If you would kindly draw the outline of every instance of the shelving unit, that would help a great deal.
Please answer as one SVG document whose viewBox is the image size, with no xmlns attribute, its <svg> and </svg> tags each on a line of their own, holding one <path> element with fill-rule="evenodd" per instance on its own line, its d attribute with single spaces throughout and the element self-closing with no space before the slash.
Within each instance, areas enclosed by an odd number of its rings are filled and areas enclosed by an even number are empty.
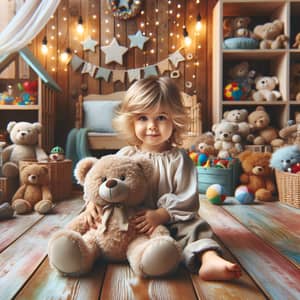
<svg viewBox="0 0 300 300">
<path fill-rule="evenodd" d="M 284 0 L 275 0 L 271 1 L 267 0 L 256 1 L 242 0 L 219 0 L 214 7 L 213 12 L 213 76 L 212 80 L 213 102 L 213 122 L 218 123 L 222 118 L 224 111 L 240 108 L 246 108 L 250 114 L 259 105 L 263 105 L 271 117 L 271 125 L 278 128 L 286 126 L 288 119 L 295 119 L 295 112 L 300 110 L 300 102 L 290 98 L 290 68 L 293 63 L 300 63 L 300 49 L 292 49 L 295 37 L 300 30 L 300 1 Z M 289 36 L 289 45 L 286 49 L 270 50 L 251 49 L 247 50 L 241 49 L 228 50 L 223 48 L 223 21 L 224 17 L 237 17 L 239 16 L 244 17 L 249 16 L 252 21 L 248 28 L 251 30 L 257 25 L 272 21 L 278 19 L 284 22 L 284 34 Z M 223 91 L 228 69 L 243 61 L 248 61 L 250 65 L 250 69 L 254 69 L 256 72 L 266 76 L 277 76 L 279 80 L 279 90 L 282 96 L 280 100 L 273 102 L 256 102 L 252 100 L 244 101 L 232 101 L 224 100 L 223 95 Z"/>
</svg>

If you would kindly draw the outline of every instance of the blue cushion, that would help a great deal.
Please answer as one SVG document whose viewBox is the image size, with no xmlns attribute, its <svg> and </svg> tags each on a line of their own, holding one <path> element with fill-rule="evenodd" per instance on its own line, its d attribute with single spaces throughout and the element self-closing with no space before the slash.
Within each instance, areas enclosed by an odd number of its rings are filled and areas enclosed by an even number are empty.
<svg viewBox="0 0 300 300">
<path fill-rule="evenodd" d="M 116 109 L 121 102 L 121 101 L 102 100 L 100 101 L 83 101 L 84 121 L 84 127 L 89 129 L 92 131 L 107 133 L 113 133 L 115 132 L 112 126 L 112 120 L 115 114 Z"/>
<path fill-rule="evenodd" d="M 233 38 L 229 38 L 223 41 L 223 48 L 226 49 L 257 49 L 259 46 L 259 41 L 255 39 L 251 38 L 243 37 L 235 37 Z"/>
</svg>

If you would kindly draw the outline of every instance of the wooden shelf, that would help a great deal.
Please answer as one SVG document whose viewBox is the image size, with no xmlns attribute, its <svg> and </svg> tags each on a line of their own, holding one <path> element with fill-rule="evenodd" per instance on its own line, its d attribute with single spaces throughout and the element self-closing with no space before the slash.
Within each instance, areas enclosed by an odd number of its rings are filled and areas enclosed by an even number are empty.
<svg viewBox="0 0 300 300">
<path fill-rule="evenodd" d="M 39 105 L 0 105 L 0 110 L 39 110 Z"/>
</svg>

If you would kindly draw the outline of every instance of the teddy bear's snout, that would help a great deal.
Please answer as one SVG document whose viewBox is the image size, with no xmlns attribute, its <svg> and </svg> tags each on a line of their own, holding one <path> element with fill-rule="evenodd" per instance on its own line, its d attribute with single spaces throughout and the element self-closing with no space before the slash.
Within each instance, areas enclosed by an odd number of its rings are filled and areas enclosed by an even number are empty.
<svg viewBox="0 0 300 300">
<path fill-rule="evenodd" d="M 115 187 L 118 183 L 117 182 L 116 180 L 112 179 L 108 180 L 106 183 L 106 187 L 111 188 Z"/>
</svg>

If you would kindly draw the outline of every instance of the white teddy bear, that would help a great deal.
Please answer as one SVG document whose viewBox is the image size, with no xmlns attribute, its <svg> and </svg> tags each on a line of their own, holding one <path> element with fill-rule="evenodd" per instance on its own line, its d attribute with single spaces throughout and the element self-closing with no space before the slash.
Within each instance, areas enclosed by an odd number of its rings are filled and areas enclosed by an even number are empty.
<svg viewBox="0 0 300 300">
<path fill-rule="evenodd" d="M 213 125 L 212 129 L 215 134 L 215 140 L 214 147 L 219 151 L 217 156 L 222 159 L 226 159 L 230 157 L 234 156 L 242 151 L 242 145 L 240 144 L 241 138 L 241 137 L 238 133 L 238 125 L 230 122 L 223 121 L 223 122 L 216 124 Z"/>
<path fill-rule="evenodd" d="M 44 150 L 38 146 L 38 137 L 41 131 L 42 127 L 41 123 L 17 122 L 13 121 L 8 123 L 7 130 L 10 134 L 10 138 L 13 144 L 3 149 L 3 163 L 2 172 L 5 177 L 15 177 L 19 175 L 19 161 L 24 160 L 28 160 L 47 161 L 48 157 Z"/>
<path fill-rule="evenodd" d="M 252 97 L 254 101 L 262 101 L 266 100 L 267 102 L 271 101 L 275 101 L 281 97 L 281 93 L 277 90 L 275 90 L 276 87 L 279 83 L 278 78 L 275 76 L 260 76 L 255 79 L 256 89 L 256 90 L 258 90 L 253 93 Z"/>
</svg>

